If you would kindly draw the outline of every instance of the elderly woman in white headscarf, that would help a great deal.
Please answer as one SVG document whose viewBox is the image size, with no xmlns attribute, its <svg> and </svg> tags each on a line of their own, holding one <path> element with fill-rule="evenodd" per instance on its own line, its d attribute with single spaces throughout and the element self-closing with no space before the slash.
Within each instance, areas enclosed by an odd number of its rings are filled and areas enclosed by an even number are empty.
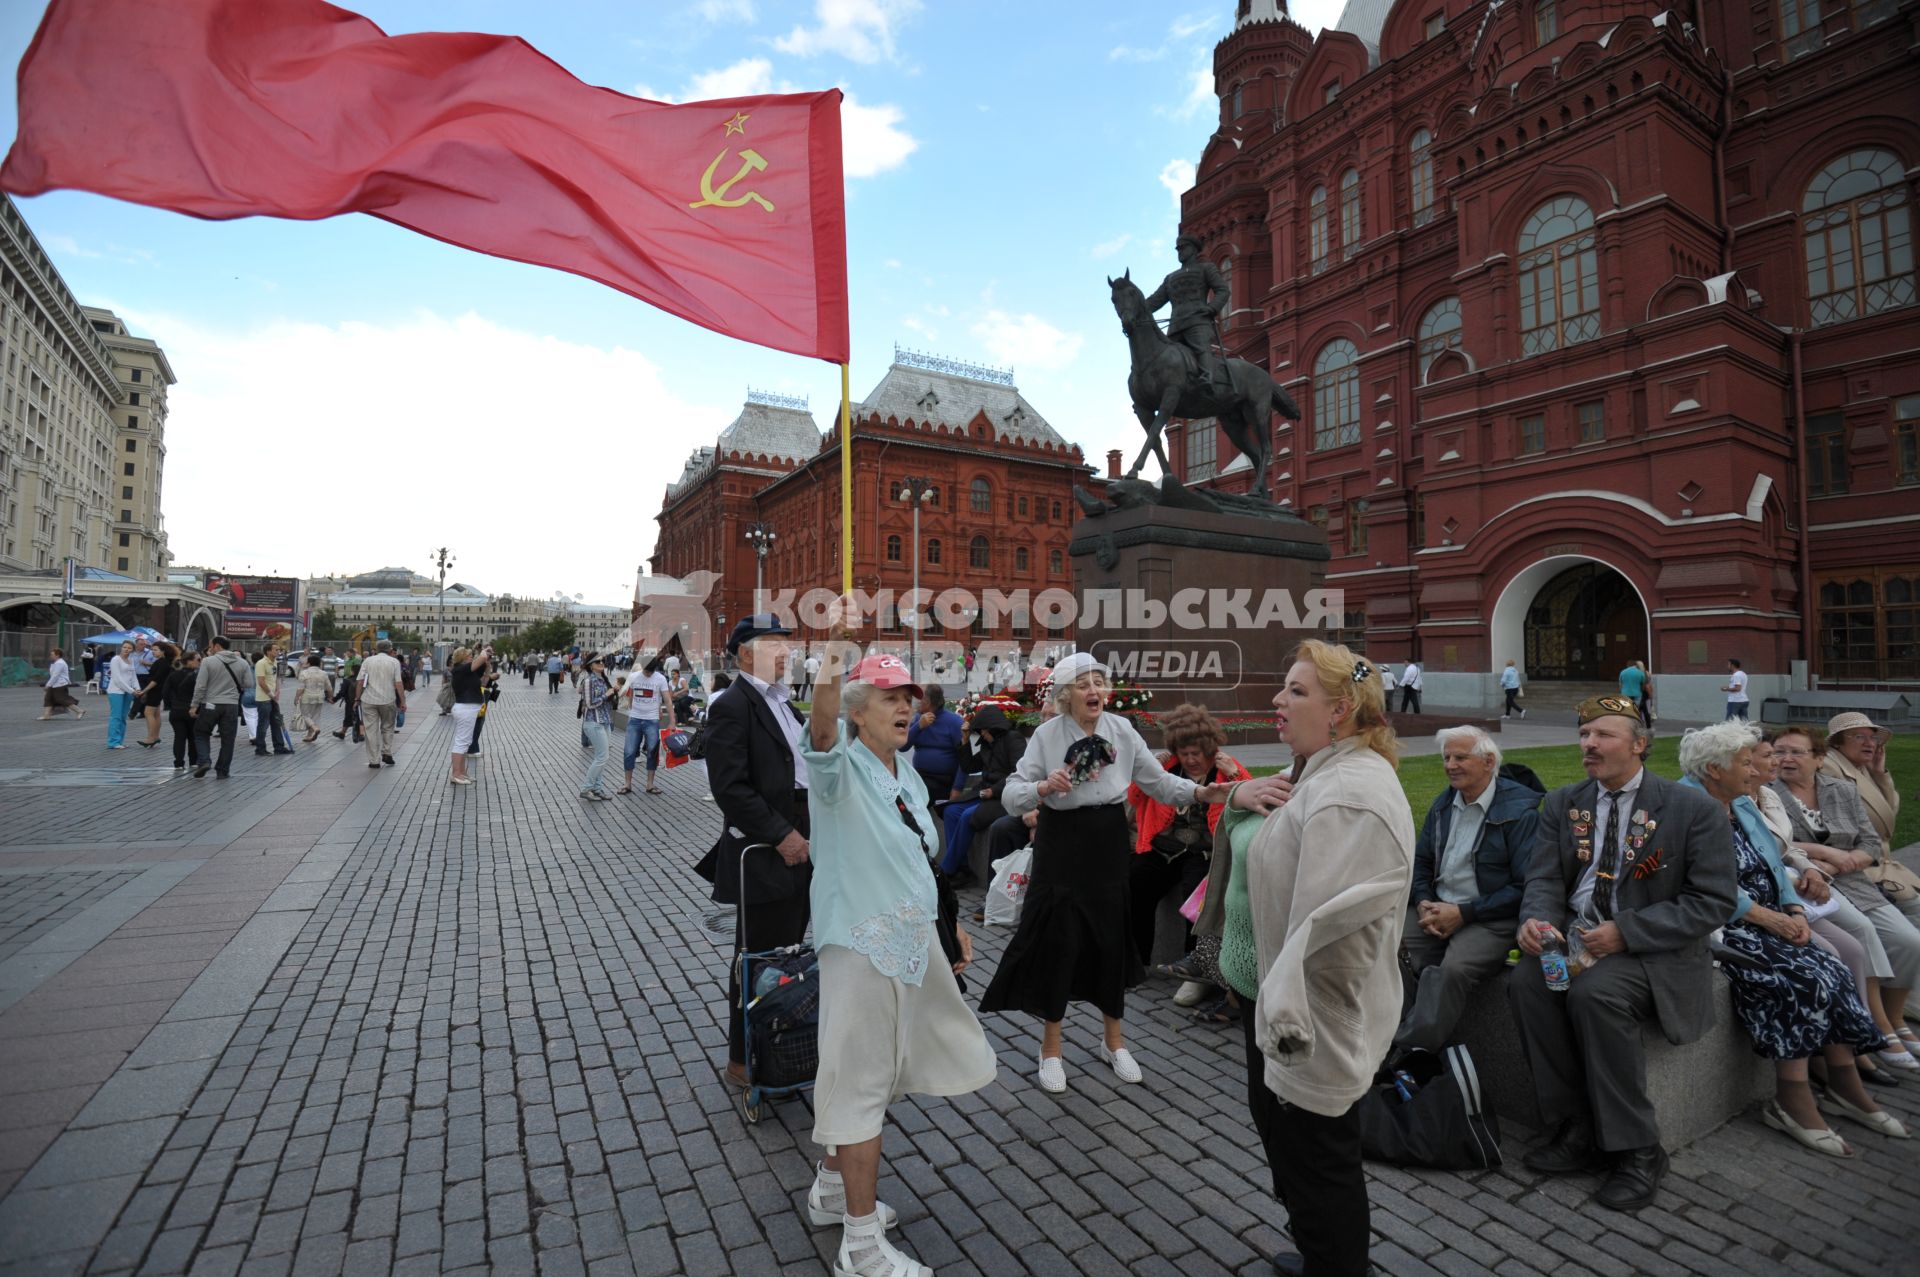
<svg viewBox="0 0 1920 1277">
<path fill-rule="evenodd" d="M 1038 728 L 1004 791 L 1003 804 L 1013 816 L 1039 808 L 1030 881 L 1018 926 L 981 1001 L 981 1011 L 1025 1011 L 1043 1020 L 1038 1079 L 1042 1089 L 1057 1093 L 1066 1089 L 1061 1026 L 1069 1001 L 1093 1002 L 1105 1018 L 1101 1057 L 1121 1082 L 1140 1082 L 1142 1073 L 1124 1043 L 1124 991 L 1144 978 L 1143 967 L 1131 939 L 1128 885 L 1133 849 L 1125 805 L 1130 781 L 1150 798 L 1174 808 L 1222 801 L 1226 786 L 1200 784 L 1166 769 L 1127 718 L 1106 712 L 1110 671 L 1088 653 L 1075 653 L 1054 666 L 1052 696 L 1059 714 Z"/>
<path fill-rule="evenodd" d="M 950 961 L 936 929 L 938 891 L 930 858 L 935 850 L 924 781 L 900 756 L 922 692 L 898 657 L 876 654 L 858 662 L 842 689 L 842 650 L 826 662 L 811 705 L 805 759 L 810 790 L 811 912 L 820 973 L 819 1064 L 814 1093 L 814 1140 L 826 1149 L 807 1203 L 813 1225 L 842 1224 L 842 1238 L 833 1269 L 835 1277 L 931 1277 L 931 1269 L 903 1255 L 885 1238 L 896 1214 L 876 1199 L 883 1126 L 889 1103 L 908 1093 L 951 1097 L 979 1090 L 994 1080 L 997 1062 L 979 1024 L 964 1002 L 956 978 L 971 957 L 970 939 L 955 926 L 958 956 Z M 845 648 L 854 614 L 852 601 L 841 599 L 829 614 L 829 641 Z"/>
</svg>

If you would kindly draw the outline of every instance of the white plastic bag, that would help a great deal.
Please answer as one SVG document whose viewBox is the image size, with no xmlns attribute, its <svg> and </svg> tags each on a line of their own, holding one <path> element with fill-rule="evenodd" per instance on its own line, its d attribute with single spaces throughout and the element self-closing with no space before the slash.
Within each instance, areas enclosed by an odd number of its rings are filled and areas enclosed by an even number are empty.
<svg viewBox="0 0 1920 1277">
<path fill-rule="evenodd" d="M 995 866 L 991 883 L 986 893 L 984 906 L 985 922 L 989 926 L 1017 924 L 1021 908 L 1028 886 L 1032 854 L 1031 849 L 1021 849 L 1000 860 Z"/>
</svg>

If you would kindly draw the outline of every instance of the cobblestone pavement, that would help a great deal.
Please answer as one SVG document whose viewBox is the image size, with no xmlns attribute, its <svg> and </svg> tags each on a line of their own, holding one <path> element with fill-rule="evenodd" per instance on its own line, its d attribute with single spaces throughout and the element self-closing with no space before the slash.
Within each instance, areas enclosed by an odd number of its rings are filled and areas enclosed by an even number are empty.
<svg viewBox="0 0 1920 1277">
<path fill-rule="evenodd" d="M 468 789 L 444 783 L 450 722 L 427 709 L 402 732 L 398 767 L 369 771 L 362 750 L 326 738 L 290 758 L 238 757 L 231 781 L 175 776 L 165 750 L 106 753 L 102 722 L 35 724 L 36 693 L 0 692 L 0 1272 L 11 1273 L 276 1273 L 821 1274 L 835 1231 L 811 1232 L 800 1209 L 815 1157 L 806 1102 L 791 1100 L 750 1126 L 717 1076 L 727 926 L 688 868 L 717 825 L 699 764 L 662 773 L 667 795 L 582 805 L 572 699 L 509 682 Z M 940 1273 L 1263 1274 L 1284 1224 L 1246 1117 L 1238 1032 L 1195 1027 L 1152 985 L 1135 999 L 1128 1028 L 1147 1083 L 1118 1087 L 1094 1059 L 1098 1020 L 1077 1009 L 1068 1027 L 1070 1093 L 1047 1097 L 1030 1083 L 1037 1027 L 1006 1015 L 986 1020 L 1003 1066 L 997 1083 L 970 1097 L 897 1103 L 886 1136 L 882 1197 L 900 1211 L 905 1244 Z M 1842 1164 L 1799 1150 L 1746 1115 L 1678 1154 L 1657 1206 L 1628 1218 L 1589 1207 L 1590 1180 L 1543 1181 L 1517 1168 L 1468 1176 L 1370 1167 L 1376 1261 L 1389 1273 L 1714 1273 L 1867 1271 L 1907 1253 L 1920 1151 L 1848 1129 L 1861 1157 Z M 1905 1085 L 1889 1107 L 1920 1123 L 1920 1085 Z M 975 998 L 1005 933 L 981 936 Z"/>
</svg>

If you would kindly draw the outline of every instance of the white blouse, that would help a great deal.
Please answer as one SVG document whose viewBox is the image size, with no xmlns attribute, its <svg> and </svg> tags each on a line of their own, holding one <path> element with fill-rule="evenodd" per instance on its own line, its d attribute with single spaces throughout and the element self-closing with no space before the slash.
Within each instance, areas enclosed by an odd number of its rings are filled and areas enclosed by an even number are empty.
<svg viewBox="0 0 1920 1277">
<path fill-rule="evenodd" d="M 1121 715 L 1102 713 L 1093 730 L 1112 746 L 1115 758 L 1096 777 L 1064 793 L 1041 798 L 1037 786 L 1054 770 L 1066 766 L 1066 753 L 1071 746 L 1088 735 L 1071 715 L 1061 714 L 1040 725 L 1029 742 L 1016 772 L 1006 781 L 1002 802 L 1009 814 L 1022 814 L 1043 804 L 1058 811 L 1116 803 L 1124 799 L 1130 783 L 1137 783 L 1148 796 L 1175 809 L 1193 805 L 1197 784 L 1165 768 L 1131 723 Z"/>
</svg>

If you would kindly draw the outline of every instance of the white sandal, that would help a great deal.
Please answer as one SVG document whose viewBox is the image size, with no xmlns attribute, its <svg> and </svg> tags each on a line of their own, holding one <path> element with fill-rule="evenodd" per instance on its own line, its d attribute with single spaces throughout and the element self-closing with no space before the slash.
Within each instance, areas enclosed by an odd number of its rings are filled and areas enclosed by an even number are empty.
<svg viewBox="0 0 1920 1277">
<path fill-rule="evenodd" d="M 828 1172 L 822 1163 L 816 1167 L 816 1177 L 809 1191 L 807 1204 L 809 1221 L 813 1227 L 820 1228 L 842 1223 L 845 1216 L 846 1196 L 843 1182 L 837 1172 Z M 894 1229 L 897 1222 L 897 1213 L 884 1202 L 876 1202 L 876 1209 L 881 1219 L 883 1231 Z M 830 1174 L 834 1177 L 832 1183 L 827 1183 L 825 1177 Z"/>
<path fill-rule="evenodd" d="M 1920 1070 L 1920 1062 L 1916 1060 L 1901 1037 L 1895 1034 L 1886 1034 L 1883 1040 L 1883 1046 L 1877 1053 L 1878 1061 L 1904 1071 L 1913 1071 Z"/>
<path fill-rule="evenodd" d="M 1762 1107 L 1760 1115 L 1766 1125 L 1787 1135 L 1808 1148 L 1834 1158 L 1849 1159 L 1857 1156 L 1839 1135 L 1830 1129 L 1809 1130 L 1798 1125 L 1784 1111 L 1776 1101 L 1769 1101 Z"/>
<path fill-rule="evenodd" d="M 1890 1138 L 1905 1140 L 1911 1138 L 1907 1128 L 1894 1116 L 1884 1111 L 1871 1111 L 1860 1109 L 1829 1089 L 1826 1098 L 1841 1114 Z"/>
<path fill-rule="evenodd" d="M 847 1217 L 843 1222 L 843 1234 L 833 1268 L 833 1277 L 933 1277 L 933 1270 L 896 1250 L 887 1239 L 881 1227 L 880 1216 L 878 1212 L 857 1221 Z"/>
</svg>

